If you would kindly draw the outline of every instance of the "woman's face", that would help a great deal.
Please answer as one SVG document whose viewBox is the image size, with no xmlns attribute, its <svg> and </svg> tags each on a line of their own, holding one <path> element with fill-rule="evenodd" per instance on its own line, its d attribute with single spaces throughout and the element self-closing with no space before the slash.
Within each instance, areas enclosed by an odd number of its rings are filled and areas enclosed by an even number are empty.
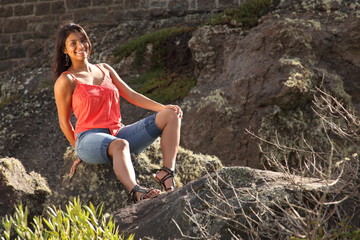
<svg viewBox="0 0 360 240">
<path fill-rule="evenodd" d="M 64 53 L 69 55 L 70 59 L 73 61 L 80 60 L 84 60 L 88 57 L 89 49 L 89 43 L 84 35 L 79 32 L 76 31 L 69 34 L 65 41 L 65 46 Z"/>
</svg>

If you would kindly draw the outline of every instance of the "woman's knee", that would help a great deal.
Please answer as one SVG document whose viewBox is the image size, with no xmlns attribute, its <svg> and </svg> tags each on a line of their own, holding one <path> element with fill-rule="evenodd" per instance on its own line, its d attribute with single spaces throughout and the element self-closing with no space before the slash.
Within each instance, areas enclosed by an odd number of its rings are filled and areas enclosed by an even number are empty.
<svg viewBox="0 0 360 240">
<path fill-rule="evenodd" d="M 129 144 L 127 140 L 123 139 L 114 139 L 110 144 L 108 148 L 108 153 L 111 158 L 114 154 L 114 153 L 119 152 L 129 151 Z"/>
<path fill-rule="evenodd" d="M 181 120 L 178 116 L 174 110 L 170 109 L 165 109 L 157 113 L 156 120 L 155 120 L 159 128 L 163 129 L 167 124 L 171 122 L 172 123 L 180 123 L 181 121 Z"/>
</svg>

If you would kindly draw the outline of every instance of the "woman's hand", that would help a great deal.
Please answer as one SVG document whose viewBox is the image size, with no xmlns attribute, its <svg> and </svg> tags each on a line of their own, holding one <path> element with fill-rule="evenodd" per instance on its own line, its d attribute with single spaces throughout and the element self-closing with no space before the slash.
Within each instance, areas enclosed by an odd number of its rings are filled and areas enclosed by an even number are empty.
<svg viewBox="0 0 360 240">
<path fill-rule="evenodd" d="M 177 115 L 181 120 L 183 116 L 183 113 L 180 107 L 176 105 L 165 105 L 165 109 L 171 109 L 176 112 Z"/>
<path fill-rule="evenodd" d="M 77 158 L 73 163 L 73 164 L 70 170 L 70 175 L 69 173 L 70 177 L 71 177 L 75 174 L 77 165 L 80 163 L 81 163 L 81 159 Z"/>
</svg>

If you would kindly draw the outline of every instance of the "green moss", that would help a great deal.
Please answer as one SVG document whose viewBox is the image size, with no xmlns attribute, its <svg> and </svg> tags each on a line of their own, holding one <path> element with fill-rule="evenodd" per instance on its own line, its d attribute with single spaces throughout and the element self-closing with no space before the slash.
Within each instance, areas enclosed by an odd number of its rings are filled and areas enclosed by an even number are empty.
<svg viewBox="0 0 360 240">
<path fill-rule="evenodd" d="M 175 177 L 176 186 L 179 188 L 194 180 L 195 180 L 207 174 L 218 170 L 223 168 L 221 161 L 215 156 L 199 154 L 194 153 L 190 150 L 180 147 L 177 156 L 176 164 Z M 148 157 L 151 161 L 150 167 L 153 169 L 160 169 L 163 165 L 161 149 L 159 140 L 154 143 L 144 152 L 139 155 L 136 162 L 139 161 L 139 157 L 144 158 Z M 136 166 L 135 169 L 137 169 L 141 166 Z M 156 183 L 155 187 L 159 186 Z"/>
<path fill-rule="evenodd" d="M 164 46 L 166 42 L 171 40 L 175 36 L 187 33 L 193 29 L 186 27 L 174 27 L 172 28 L 165 28 L 142 36 L 115 50 L 116 61 L 119 61 L 135 52 L 135 58 L 133 64 L 137 69 L 142 64 L 146 54 L 151 49 L 149 55 L 151 56 L 150 60 L 151 64 L 148 71 L 143 73 L 139 77 L 130 80 L 130 83 L 135 90 L 156 101 L 163 103 L 173 102 L 186 96 L 192 87 L 194 87 L 196 83 L 196 79 L 192 76 L 186 75 L 181 75 L 173 73 L 169 73 L 166 68 L 164 62 L 164 57 L 166 49 Z"/>
<path fill-rule="evenodd" d="M 272 6 L 273 0 L 251 0 L 241 5 L 239 8 L 229 9 L 220 14 L 213 17 L 206 22 L 206 25 L 219 25 L 230 24 L 234 22 L 238 25 L 242 25 L 243 29 L 249 29 L 253 27 L 257 24 L 259 18 L 269 12 Z"/>
<path fill-rule="evenodd" d="M 255 178 L 254 176 L 255 172 L 253 169 L 245 167 L 227 167 L 222 169 L 219 171 L 219 175 L 228 182 L 230 182 L 237 186 L 242 186 L 247 185 L 250 183 L 254 182 Z"/>
<path fill-rule="evenodd" d="M 192 77 L 183 76 L 172 73 L 168 74 L 160 70 L 156 70 L 152 72 L 148 72 L 133 81 L 138 83 L 142 83 L 136 90 L 139 92 L 156 101 L 163 103 L 173 102 L 186 96 L 191 89 L 196 85 L 196 79 Z"/>
<path fill-rule="evenodd" d="M 139 86 L 147 82 L 148 80 L 158 78 L 166 74 L 165 70 L 163 69 L 154 69 L 156 70 L 148 71 L 142 74 L 138 77 L 130 80 L 129 83 L 135 85 L 135 86 Z"/>
<path fill-rule="evenodd" d="M 161 59 L 163 52 L 162 44 L 168 39 L 173 36 L 185 33 L 191 31 L 192 29 L 188 27 L 173 27 L 171 28 L 167 28 L 161 29 L 157 31 L 146 34 L 137 38 L 133 40 L 127 44 L 116 49 L 114 53 L 115 57 L 116 57 L 116 61 L 119 61 L 125 57 L 129 56 L 131 53 L 135 52 L 136 54 L 135 60 L 134 62 L 135 66 L 140 66 L 146 51 L 146 47 L 149 43 L 153 45 L 152 64 L 152 69 L 162 68 L 163 66 Z"/>
<path fill-rule="evenodd" d="M 195 180 L 209 173 L 219 170 L 223 168 L 221 161 L 216 156 L 197 154 L 189 150 L 184 149 L 180 148 L 178 153 L 177 160 L 177 165 L 176 172 L 178 175 L 180 180 L 184 185 L 191 181 Z"/>
</svg>

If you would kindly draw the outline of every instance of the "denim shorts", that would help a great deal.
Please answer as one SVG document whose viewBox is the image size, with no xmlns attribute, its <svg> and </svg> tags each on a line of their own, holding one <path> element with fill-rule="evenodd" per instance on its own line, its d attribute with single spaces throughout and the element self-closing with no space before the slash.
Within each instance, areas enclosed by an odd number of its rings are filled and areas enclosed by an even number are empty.
<svg viewBox="0 0 360 240">
<path fill-rule="evenodd" d="M 75 147 L 78 157 L 85 162 L 92 164 L 99 164 L 112 163 L 112 159 L 107 155 L 107 150 L 111 142 L 116 139 L 126 139 L 129 143 L 131 153 L 139 154 L 149 146 L 160 136 L 162 132 L 155 123 L 156 113 L 130 125 L 123 126 L 116 136 L 111 135 L 109 129 L 103 128 L 97 128 L 78 133 Z"/>
</svg>

